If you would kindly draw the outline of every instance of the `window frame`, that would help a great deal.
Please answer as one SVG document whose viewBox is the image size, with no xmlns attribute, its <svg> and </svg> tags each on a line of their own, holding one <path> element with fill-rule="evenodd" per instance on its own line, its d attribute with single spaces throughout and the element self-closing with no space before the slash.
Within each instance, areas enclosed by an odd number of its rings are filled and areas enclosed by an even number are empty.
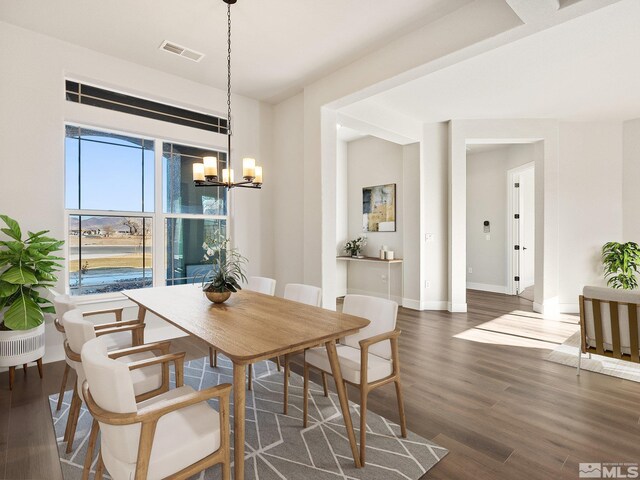
<svg viewBox="0 0 640 480">
<path fill-rule="evenodd" d="M 132 131 L 128 131 L 103 125 L 90 124 L 79 121 L 65 120 L 62 127 L 63 138 L 66 138 L 66 127 L 70 126 L 84 128 L 101 132 L 117 134 L 152 141 L 154 152 L 154 212 L 127 212 L 112 210 L 98 210 L 66 209 L 66 188 L 63 189 L 64 223 L 65 238 L 69 237 L 69 218 L 74 215 L 89 216 L 121 216 L 139 218 L 152 218 L 152 261 L 153 287 L 167 286 L 166 245 L 166 238 L 165 234 L 167 219 L 184 219 L 225 220 L 227 236 L 232 238 L 233 195 L 227 190 L 226 209 L 226 215 L 187 214 L 181 213 L 168 213 L 164 211 L 163 204 L 164 182 L 165 174 L 163 166 L 163 144 L 168 143 L 177 144 L 224 153 L 230 158 L 227 147 L 223 143 L 207 145 L 184 138 L 165 138 Z M 103 300 L 122 299 L 121 291 L 95 294 L 79 295 L 73 297 L 86 302 Z M 64 275 L 64 288 L 66 293 L 70 295 L 69 241 L 65 243 L 63 250 L 65 258 Z M 66 182 L 66 146 L 63 150 L 63 182 Z M 221 137 L 226 139 L 226 135 L 220 134 L 212 134 Z"/>
</svg>

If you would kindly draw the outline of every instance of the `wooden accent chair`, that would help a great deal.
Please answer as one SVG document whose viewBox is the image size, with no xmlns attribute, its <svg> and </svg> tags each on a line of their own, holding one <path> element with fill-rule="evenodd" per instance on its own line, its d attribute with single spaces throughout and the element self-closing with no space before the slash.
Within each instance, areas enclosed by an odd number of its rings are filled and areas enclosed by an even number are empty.
<svg viewBox="0 0 640 480">
<path fill-rule="evenodd" d="M 63 335 L 63 341 L 66 340 L 65 330 L 62 322 L 63 316 L 66 312 L 78 308 L 70 295 L 56 295 L 53 300 L 56 316 L 54 323 L 55 329 Z M 72 362 L 69 358 L 65 358 L 66 362 L 59 393 L 56 409 L 58 412 L 61 408 L 70 370 L 74 368 L 75 362 Z M 86 317 L 99 315 L 114 314 L 116 322 L 122 321 L 123 308 L 103 310 L 86 312 L 82 313 Z M 123 338 L 116 338 L 119 336 L 114 336 L 114 341 L 117 347 L 122 347 L 131 346 L 131 336 L 125 338 L 121 345 L 117 344 Z M 99 329 L 103 329 L 123 325 L 119 324 L 109 323 L 95 326 Z"/>
<path fill-rule="evenodd" d="M 365 463 L 367 395 L 370 391 L 394 381 L 398 405 L 402 438 L 407 436 L 405 415 L 400 382 L 400 364 L 398 350 L 398 338 L 401 332 L 396 327 L 396 322 L 398 306 L 396 302 L 380 298 L 358 295 L 348 295 L 344 297 L 343 313 L 366 318 L 372 322 L 356 334 L 345 337 L 336 348 L 344 382 L 353 385 L 360 390 L 360 460 L 363 467 Z M 325 347 L 318 347 L 305 351 L 303 407 L 303 424 L 307 427 L 308 407 L 309 373 L 310 366 L 330 374 L 332 370 Z"/>
<path fill-rule="evenodd" d="M 284 298 L 290 300 L 312 306 L 321 307 L 322 301 L 322 291 L 319 287 L 301 284 L 286 284 L 284 292 Z M 290 356 L 301 352 L 295 352 L 285 355 L 284 378 L 284 386 L 283 391 L 284 395 L 283 404 L 283 413 L 288 415 L 288 393 L 290 370 Z M 326 397 L 328 394 L 326 373 L 322 371 L 322 378 Z"/>
<path fill-rule="evenodd" d="M 85 372 L 80 357 L 80 353 L 85 343 L 92 339 L 100 336 L 107 348 L 113 345 L 113 340 L 107 337 L 115 333 L 128 332 L 132 339 L 133 347 L 113 351 L 119 360 L 126 363 L 147 361 L 156 358 L 155 352 L 164 356 L 169 355 L 170 342 L 164 342 L 140 346 L 137 340 L 141 338 L 138 332 L 144 330 L 144 325 L 137 321 L 131 322 L 117 322 L 117 326 L 102 328 L 85 319 L 81 311 L 76 309 L 69 311 L 63 315 L 66 336 L 65 351 L 68 361 L 72 363 L 77 375 L 77 380 L 74 386 L 72 401 L 69 411 L 64 439 L 67 443 L 67 453 L 71 453 L 80 411 L 84 399 L 82 395 L 82 386 L 85 380 Z M 153 363 L 149 368 L 135 370 L 131 373 L 136 394 L 143 400 L 169 390 L 169 372 L 168 365 L 161 366 Z"/>
<path fill-rule="evenodd" d="M 86 375 L 83 392 L 89 410 L 95 420 L 90 437 L 88 458 L 91 459 L 99 427 L 101 434 L 101 444 L 95 478 L 101 480 L 104 466 L 114 480 L 126 480 L 186 479 L 203 470 L 217 464 L 222 464 L 222 479 L 230 479 L 230 438 L 229 405 L 230 383 L 198 391 L 183 385 L 183 354 L 176 363 L 176 388 L 139 403 L 135 393 L 135 386 L 132 375 L 141 364 L 161 363 L 165 366 L 168 358 L 159 357 L 151 361 L 126 364 L 112 359 L 102 338 L 98 338 L 85 343 L 81 356 Z M 219 399 L 219 414 L 206 401 L 214 398 Z"/>
<path fill-rule="evenodd" d="M 577 374 L 580 375 L 580 367 L 582 353 L 594 354 L 606 356 L 635 363 L 640 363 L 640 350 L 639 343 L 640 333 L 638 325 L 640 302 L 640 293 L 634 291 L 616 290 L 610 288 L 586 286 L 583 290 L 583 295 L 579 296 L 581 343 L 578 355 L 578 361 Z"/>
<path fill-rule="evenodd" d="M 247 284 L 244 288 L 251 291 L 271 296 L 275 295 L 276 280 L 266 277 L 250 276 L 248 280 Z M 209 348 L 209 352 L 210 368 L 217 368 L 217 352 L 211 345 Z M 252 391 L 253 365 L 248 365 L 248 389 Z M 276 361 L 278 371 L 282 370 L 279 357 L 277 356 Z"/>
</svg>

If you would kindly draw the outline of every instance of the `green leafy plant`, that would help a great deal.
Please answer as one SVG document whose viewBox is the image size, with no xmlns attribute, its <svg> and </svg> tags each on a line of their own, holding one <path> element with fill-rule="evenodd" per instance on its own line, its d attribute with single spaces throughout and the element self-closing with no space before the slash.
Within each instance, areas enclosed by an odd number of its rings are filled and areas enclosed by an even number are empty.
<svg viewBox="0 0 640 480">
<path fill-rule="evenodd" d="M 202 246 L 205 251 L 204 260 L 212 263 L 212 270 L 204 276 L 202 288 L 204 292 L 236 292 L 241 289 L 240 283 L 248 281 L 244 270 L 248 260 L 235 249 L 229 248 L 230 240 L 220 235 L 218 237 L 204 242 Z"/>
<path fill-rule="evenodd" d="M 602 257 L 604 265 L 605 276 L 608 286 L 618 289 L 634 289 L 638 287 L 638 281 L 636 276 L 640 267 L 640 248 L 637 243 L 633 242 L 620 243 L 616 242 L 607 242 L 602 249 Z"/>
<path fill-rule="evenodd" d="M 350 256 L 358 256 L 363 248 L 367 243 L 367 236 L 362 236 L 347 242 L 344 249 Z"/>
<path fill-rule="evenodd" d="M 0 215 L 7 228 L 0 229 L 8 239 L 0 241 L 0 312 L 2 320 L 1 328 L 12 330 L 27 330 L 38 326 L 44 322 L 44 313 L 55 313 L 51 302 L 42 296 L 45 291 L 54 286 L 57 279 L 55 272 L 63 267 L 57 262 L 64 259 L 53 255 L 53 252 L 59 251 L 64 243 L 48 236 L 46 230 L 35 233 L 29 232 L 24 240 L 21 229 L 17 221 L 5 215 Z"/>
</svg>

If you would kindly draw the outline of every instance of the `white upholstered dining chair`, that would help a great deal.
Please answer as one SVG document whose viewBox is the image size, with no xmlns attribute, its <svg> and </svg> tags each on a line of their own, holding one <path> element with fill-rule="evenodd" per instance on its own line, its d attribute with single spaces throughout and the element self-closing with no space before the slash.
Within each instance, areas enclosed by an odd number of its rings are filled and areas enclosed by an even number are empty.
<svg viewBox="0 0 640 480">
<path fill-rule="evenodd" d="M 55 328 L 63 335 L 63 342 L 66 338 L 63 322 L 63 317 L 65 313 L 76 308 L 76 304 L 71 296 L 66 294 L 55 295 L 53 300 L 56 316 L 54 323 Z M 74 368 L 75 362 L 65 358 L 66 362 L 59 393 L 56 409 L 58 412 L 61 408 L 70 370 Z M 114 315 L 116 322 L 122 321 L 123 308 L 110 309 L 86 312 L 82 313 L 86 317 L 101 315 Z M 116 347 L 122 347 L 131 346 L 131 335 L 112 335 L 112 342 L 116 343 Z M 110 323 L 97 326 L 100 328 L 109 328 L 117 325 Z M 116 324 L 120 326 L 123 324 Z"/>
<path fill-rule="evenodd" d="M 266 277 L 252 276 L 248 278 L 247 284 L 243 287 L 247 290 L 271 296 L 275 295 L 276 284 L 276 280 Z M 217 367 L 217 352 L 211 345 L 209 348 L 209 353 L 210 367 L 215 368 Z M 248 369 L 248 387 L 250 391 L 252 388 L 253 366 L 249 364 Z M 278 372 L 281 370 L 280 360 L 278 357 L 276 360 Z"/>
<path fill-rule="evenodd" d="M 117 333 L 129 333 L 130 337 L 144 328 L 144 324 L 135 323 L 131 325 L 119 325 L 126 322 L 119 322 L 117 327 L 102 328 L 85 319 L 81 311 L 77 309 L 67 311 L 63 316 L 66 338 L 64 346 L 67 359 L 72 365 L 77 375 L 77 380 L 74 387 L 72 400 L 68 415 L 64 438 L 67 443 L 67 453 L 71 453 L 81 407 L 84 400 L 82 396 L 82 386 L 85 379 L 85 372 L 80 357 L 80 353 L 85 343 L 100 336 L 105 347 L 119 357 L 119 361 L 127 363 L 145 361 L 156 358 L 155 352 L 165 356 L 169 354 L 170 342 L 162 342 L 153 344 L 132 346 L 129 341 L 129 348 L 114 350 L 114 341 L 111 337 Z M 167 390 L 169 386 L 169 371 L 167 365 L 164 369 L 157 365 L 153 365 L 146 368 L 132 371 L 132 379 L 136 395 L 142 400 Z"/>
<path fill-rule="evenodd" d="M 284 292 L 284 298 L 293 301 L 316 307 L 320 307 L 322 303 L 322 290 L 314 286 L 302 284 L 286 284 Z M 300 352 L 295 352 L 285 355 L 284 381 L 283 388 L 283 412 L 286 416 L 288 412 L 288 397 L 290 366 L 290 356 Z M 325 389 L 325 395 L 328 395 L 326 373 L 322 372 L 323 385 Z"/>
<path fill-rule="evenodd" d="M 344 382 L 356 386 L 360 391 L 360 459 L 363 467 L 365 463 L 367 395 L 370 391 L 391 382 L 395 383 L 402 437 L 407 437 L 406 424 L 400 379 L 400 369 L 398 349 L 398 338 L 401 332 L 396 327 L 398 304 L 387 299 L 358 295 L 346 295 L 342 312 L 368 319 L 371 323 L 357 333 L 343 338 L 336 349 Z M 307 426 L 308 409 L 309 369 L 314 368 L 331 375 L 332 370 L 325 346 L 305 351 L 303 407 L 303 424 Z"/>
<path fill-rule="evenodd" d="M 96 469 L 96 479 L 102 479 L 104 466 L 113 480 L 132 480 L 186 479 L 213 465 L 222 464 L 222 479 L 230 479 L 230 444 L 229 403 L 230 383 L 198 391 L 183 384 L 183 358 L 176 362 L 176 388 L 141 402 L 137 399 L 132 375 L 136 370 L 136 364 L 127 364 L 111 359 L 103 339 L 99 338 L 87 342 L 82 349 L 81 356 L 86 375 L 83 392 L 89 410 L 97 422 L 92 430 L 88 446 L 92 453 L 96 440 L 98 423 L 101 434 L 100 452 Z M 206 402 L 210 399 L 219 399 L 219 413 Z"/>
</svg>

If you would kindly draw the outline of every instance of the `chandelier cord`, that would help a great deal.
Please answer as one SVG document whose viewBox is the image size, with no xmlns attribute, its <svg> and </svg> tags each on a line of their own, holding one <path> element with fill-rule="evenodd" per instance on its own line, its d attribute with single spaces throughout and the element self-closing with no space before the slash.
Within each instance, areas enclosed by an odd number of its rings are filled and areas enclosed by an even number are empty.
<svg viewBox="0 0 640 480">
<path fill-rule="evenodd" d="M 227 121 L 227 132 L 230 137 L 231 133 L 231 4 L 228 4 L 228 10 L 227 14 L 228 20 L 228 45 L 227 68 L 228 77 L 227 79 L 228 83 L 227 94 L 228 114 Z"/>
</svg>

